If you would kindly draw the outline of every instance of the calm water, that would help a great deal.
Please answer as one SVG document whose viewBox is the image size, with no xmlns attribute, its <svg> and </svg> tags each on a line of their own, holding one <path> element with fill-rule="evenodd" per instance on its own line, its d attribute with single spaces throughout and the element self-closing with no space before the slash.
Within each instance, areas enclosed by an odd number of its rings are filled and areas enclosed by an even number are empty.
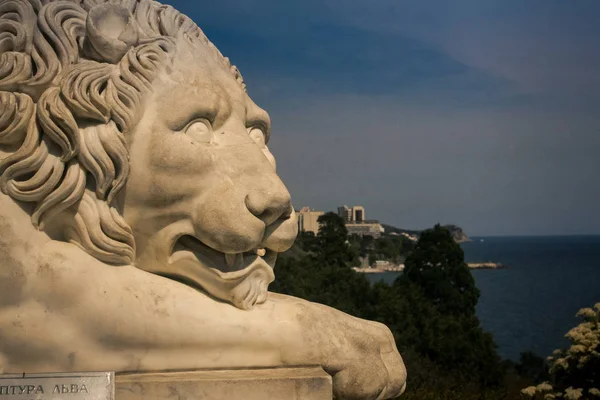
<svg viewBox="0 0 600 400">
<path fill-rule="evenodd" d="M 581 307 L 588 307 L 600 301 L 600 236 L 572 236 L 568 237 L 506 237 L 474 238 L 473 242 L 462 244 L 467 262 L 493 261 L 507 265 L 508 269 L 472 271 L 481 293 L 477 313 L 484 328 L 492 333 L 501 356 L 517 360 L 522 351 L 531 350 L 541 356 L 547 356 L 555 349 L 568 343 L 563 335 L 579 321 L 574 315 Z M 387 282 L 393 282 L 398 273 L 387 273 L 367 276 L 373 281 L 382 279 Z"/>
</svg>

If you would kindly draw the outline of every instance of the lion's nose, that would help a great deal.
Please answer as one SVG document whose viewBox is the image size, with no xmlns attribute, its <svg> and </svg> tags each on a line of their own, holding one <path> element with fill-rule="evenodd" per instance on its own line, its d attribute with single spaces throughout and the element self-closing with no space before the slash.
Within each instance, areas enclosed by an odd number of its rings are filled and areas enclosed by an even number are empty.
<svg viewBox="0 0 600 400">
<path fill-rule="evenodd" d="M 293 211 L 293 207 L 291 201 L 291 197 L 288 191 L 285 188 L 277 190 L 252 190 L 246 197 L 245 201 L 247 209 L 255 216 L 264 222 L 266 226 L 272 225 L 275 221 L 289 218 Z"/>
</svg>

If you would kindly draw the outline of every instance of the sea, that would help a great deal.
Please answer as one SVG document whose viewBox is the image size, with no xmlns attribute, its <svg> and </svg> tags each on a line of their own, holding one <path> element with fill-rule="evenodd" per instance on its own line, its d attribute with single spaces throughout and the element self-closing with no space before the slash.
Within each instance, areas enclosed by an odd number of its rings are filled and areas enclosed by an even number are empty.
<svg viewBox="0 0 600 400">
<path fill-rule="evenodd" d="M 473 237 L 471 242 L 461 244 L 467 262 L 490 262 L 501 263 L 508 268 L 493 270 L 471 270 L 481 294 L 477 307 L 477 314 L 484 329 L 492 333 L 500 355 L 504 358 L 518 361 L 521 352 L 532 351 L 539 356 L 548 357 L 554 349 L 566 347 L 569 343 L 564 335 L 580 321 L 575 315 L 579 309 L 600 303 L 600 236 L 562 236 L 532 237 Z M 391 284 L 400 273 L 388 272 L 381 274 L 366 274 L 372 282 L 382 280 Z"/>
</svg>

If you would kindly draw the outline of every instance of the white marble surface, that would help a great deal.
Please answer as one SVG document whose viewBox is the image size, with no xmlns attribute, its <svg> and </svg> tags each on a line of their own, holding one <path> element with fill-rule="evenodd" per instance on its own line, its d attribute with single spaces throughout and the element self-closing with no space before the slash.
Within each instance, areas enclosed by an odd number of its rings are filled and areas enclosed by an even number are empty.
<svg viewBox="0 0 600 400">
<path fill-rule="evenodd" d="M 230 400 L 234 399 L 253 400 L 332 400 L 332 378 L 319 367 L 304 367 L 302 368 L 278 368 L 243 370 L 221 370 L 163 373 L 118 375 L 116 385 L 116 399 L 121 400 L 198 400 L 204 399 L 217 400 Z"/>
<path fill-rule="evenodd" d="M 1 0 L 0 7 L 0 174 L 0 260 L 0 372 L 92 371 L 96 370 L 143 371 L 319 365 L 331 376 L 337 398 L 385 398 L 395 396 L 405 385 L 406 371 L 389 330 L 382 325 L 352 317 L 331 308 L 267 292 L 277 254 L 291 246 L 298 230 L 289 193 L 275 172 L 275 159 L 268 148 L 270 134 L 269 115 L 250 99 L 239 71 L 215 48 L 194 23 L 171 7 L 145 0 L 75 1 Z"/>
</svg>

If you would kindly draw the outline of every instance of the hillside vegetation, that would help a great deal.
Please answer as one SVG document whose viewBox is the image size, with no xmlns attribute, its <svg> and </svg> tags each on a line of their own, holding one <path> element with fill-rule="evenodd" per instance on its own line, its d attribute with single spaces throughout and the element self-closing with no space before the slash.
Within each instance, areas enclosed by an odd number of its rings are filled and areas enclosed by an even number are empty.
<svg viewBox="0 0 600 400">
<path fill-rule="evenodd" d="M 442 227 L 448 230 L 454 239 L 457 243 L 461 243 L 470 241 L 470 238 L 464 233 L 463 229 L 457 226 L 458 225 L 449 224 L 447 225 L 443 225 Z M 385 230 L 386 234 L 394 233 L 399 234 L 405 234 L 418 236 L 424 231 L 414 230 L 410 230 L 402 229 L 386 224 L 382 224 Z"/>
<path fill-rule="evenodd" d="M 381 283 L 371 285 L 364 275 L 356 273 L 351 267 L 357 264 L 362 251 L 356 238 L 349 238 L 342 219 L 335 214 L 329 213 L 320 217 L 321 228 L 318 235 L 301 235 L 295 248 L 281 259 L 276 268 L 277 277 L 271 290 L 331 306 L 356 316 L 385 323 L 391 330 L 408 369 L 408 389 L 401 399 L 462 399 L 519 399 L 521 389 L 534 383 L 544 367 L 543 361 L 531 354 L 518 365 L 500 359 L 491 335 L 483 330 L 475 313 L 479 292 L 464 259 L 463 251 L 446 228 L 439 226 L 421 233 L 417 243 L 395 236 L 384 236 L 378 247 L 382 249 L 393 240 L 399 240 L 400 246 L 411 244 L 411 249 L 401 247 L 400 257 L 406 257 L 404 274 L 400 275 L 392 285 Z M 381 250 L 392 257 L 387 250 Z"/>
</svg>

